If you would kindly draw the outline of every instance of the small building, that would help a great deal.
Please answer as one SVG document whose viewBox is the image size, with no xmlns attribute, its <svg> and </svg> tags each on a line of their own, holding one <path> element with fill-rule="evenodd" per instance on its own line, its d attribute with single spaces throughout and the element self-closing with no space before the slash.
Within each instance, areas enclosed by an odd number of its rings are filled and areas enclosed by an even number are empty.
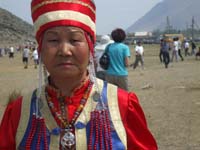
<svg viewBox="0 0 200 150">
<path fill-rule="evenodd" d="M 151 34 L 153 33 L 149 32 L 143 31 L 145 32 L 135 32 L 135 36 L 134 34 L 135 37 L 141 37 L 139 38 L 145 37 L 143 38 L 151 37 L 153 35 Z"/>
<path fill-rule="evenodd" d="M 151 44 L 156 43 L 156 37 L 152 35 L 154 34 L 151 32 L 143 31 L 145 32 L 135 32 L 135 33 L 134 37 L 135 41 L 140 41 L 145 44 Z"/>
<path fill-rule="evenodd" d="M 157 43 L 157 37 L 153 36 L 152 32 L 149 32 L 146 31 L 142 32 L 136 32 L 133 34 L 131 34 L 127 35 L 127 37 L 124 43 L 128 45 L 136 44 L 136 42 L 140 41 L 144 44 L 152 44 Z"/>
</svg>

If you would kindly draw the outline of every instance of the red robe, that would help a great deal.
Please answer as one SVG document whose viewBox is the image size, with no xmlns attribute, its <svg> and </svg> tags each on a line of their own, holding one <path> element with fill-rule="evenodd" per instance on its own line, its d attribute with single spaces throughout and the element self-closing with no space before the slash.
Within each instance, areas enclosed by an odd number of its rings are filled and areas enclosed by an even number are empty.
<svg viewBox="0 0 200 150">
<path fill-rule="evenodd" d="M 138 101 L 138 100 L 137 96 L 133 93 L 129 93 L 121 89 L 118 89 L 118 100 L 120 112 L 123 124 L 125 128 L 127 136 L 127 144 L 128 150 L 157 150 L 157 146 L 156 142 L 154 138 L 150 132 L 147 126 L 146 120 L 142 109 Z M 0 150 L 15 150 L 16 148 L 15 138 L 19 121 L 20 117 L 22 100 L 22 96 L 16 100 L 10 103 L 7 107 L 4 114 L 0 127 Z M 86 85 L 85 85 L 80 89 L 76 90 L 74 95 L 77 95 L 70 98 L 70 101 L 72 102 L 68 102 L 67 106 L 69 111 L 68 112 L 69 118 L 72 118 L 74 112 L 80 103 L 79 102 L 83 94 L 86 87 Z M 55 102 L 55 106 L 57 105 L 58 107 L 58 103 L 56 100 Z M 69 101 L 69 98 L 66 98 L 66 101 Z M 59 124 L 58 120 L 57 123 Z"/>
</svg>

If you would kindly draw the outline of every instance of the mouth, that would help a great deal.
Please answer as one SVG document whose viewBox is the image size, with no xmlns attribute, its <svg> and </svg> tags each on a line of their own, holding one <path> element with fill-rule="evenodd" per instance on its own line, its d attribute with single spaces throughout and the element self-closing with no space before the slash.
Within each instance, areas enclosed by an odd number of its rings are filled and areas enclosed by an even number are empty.
<svg viewBox="0 0 200 150">
<path fill-rule="evenodd" d="M 59 62 L 57 66 L 62 67 L 68 68 L 73 66 L 75 65 L 71 62 L 60 62 L 60 64 Z"/>
</svg>

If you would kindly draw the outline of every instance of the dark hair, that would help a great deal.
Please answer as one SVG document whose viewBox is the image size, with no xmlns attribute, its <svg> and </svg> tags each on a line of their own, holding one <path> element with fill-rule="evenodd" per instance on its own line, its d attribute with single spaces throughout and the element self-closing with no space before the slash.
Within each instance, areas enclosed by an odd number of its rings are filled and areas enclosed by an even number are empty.
<svg viewBox="0 0 200 150">
<path fill-rule="evenodd" d="M 137 43 L 137 44 L 141 44 L 142 42 L 139 40 Z"/>
<path fill-rule="evenodd" d="M 126 34 L 124 30 L 120 28 L 116 28 L 118 29 L 113 30 L 111 34 L 112 39 L 116 42 L 123 42 L 125 40 L 126 36 Z"/>
<path fill-rule="evenodd" d="M 174 37 L 173 40 L 174 41 L 178 41 L 180 39 L 178 37 Z"/>
</svg>

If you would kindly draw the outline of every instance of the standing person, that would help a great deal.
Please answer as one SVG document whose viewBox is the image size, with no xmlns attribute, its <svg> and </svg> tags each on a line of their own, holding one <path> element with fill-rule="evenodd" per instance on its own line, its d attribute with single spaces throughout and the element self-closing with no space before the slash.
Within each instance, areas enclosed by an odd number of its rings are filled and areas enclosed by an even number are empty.
<svg viewBox="0 0 200 150">
<path fill-rule="evenodd" d="M 124 30 L 120 28 L 116 28 L 118 29 L 114 29 L 111 33 L 111 36 L 114 41 L 115 42 L 106 47 L 106 51 L 107 51 L 110 58 L 110 63 L 108 68 L 106 71 L 106 81 L 113 84 L 118 86 L 118 87 L 128 91 L 128 73 L 127 69 L 129 61 L 130 53 L 129 47 L 122 42 L 126 39 L 126 34 Z"/>
<path fill-rule="evenodd" d="M 14 58 L 14 47 L 12 45 L 9 49 L 9 58 Z"/>
<path fill-rule="evenodd" d="M 4 56 L 3 55 L 3 51 L 1 47 L 0 48 L 0 57 Z"/>
<path fill-rule="evenodd" d="M 105 51 L 106 46 L 111 43 L 113 42 L 108 35 L 105 35 L 101 36 L 100 42 L 99 44 L 95 46 L 95 54 L 96 70 L 96 74 L 97 78 L 99 78 L 103 80 L 105 80 L 105 77 L 106 71 L 100 66 L 99 62 L 100 58 Z"/>
<path fill-rule="evenodd" d="M 141 46 L 141 41 L 138 41 L 136 46 L 135 49 L 135 63 L 134 61 L 133 69 L 135 69 L 138 65 L 139 61 L 141 64 L 143 70 L 144 68 L 144 58 L 143 57 L 144 53 L 144 49 L 142 45 Z"/>
<path fill-rule="evenodd" d="M 182 49 L 182 43 L 179 39 L 178 36 L 176 40 L 178 41 L 178 54 L 182 61 L 184 61 L 184 59 L 181 53 Z"/>
<path fill-rule="evenodd" d="M 199 46 L 197 53 L 195 55 L 197 61 L 199 56 L 200 59 L 200 48 Z"/>
<path fill-rule="evenodd" d="M 22 59 L 24 60 L 22 60 L 24 64 L 24 69 L 27 69 L 28 67 L 28 62 L 30 50 L 29 50 L 28 46 L 24 46 L 26 47 L 23 49 Z"/>
<path fill-rule="evenodd" d="M 167 39 L 163 39 L 162 42 L 161 50 L 163 55 L 163 59 L 165 66 L 165 68 L 169 68 L 168 67 L 170 60 L 169 52 L 170 46 L 169 48 L 169 43 L 167 43 Z"/>
<path fill-rule="evenodd" d="M 190 45 L 188 41 L 185 41 L 184 47 L 185 51 L 185 56 L 189 56 L 190 55 L 189 52 Z"/>
<path fill-rule="evenodd" d="M 38 89 L 34 90 L 31 97 L 28 96 L 20 97 L 9 103 L 5 111 L 0 127 L 0 149 L 13 150 L 17 149 L 46 150 L 50 149 L 53 150 L 90 150 L 94 148 L 101 149 L 111 149 L 115 150 L 126 149 L 132 150 L 136 149 L 151 150 L 156 150 L 157 146 L 155 141 L 147 126 L 144 114 L 136 96 L 134 93 L 129 93 L 111 84 L 109 84 L 95 77 L 93 57 L 94 53 L 93 45 L 94 45 L 96 36 L 95 23 L 95 6 L 93 1 L 87 0 L 82 1 L 78 0 L 65 1 L 49 0 L 47 4 L 40 0 L 33 0 L 31 5 L 33 22 L 36 32 L 36 38 L 39 45 L 38 49 L 40 58 L 39 75 L 39 85 Z M 42 67 L 42 61 L 49 75 L 45 84 L 41 87 Z"/>
<path fill-rule="evenodd" d="M 195 55 L 196 47 L 196 45 L 193 40 L 191 44 L 192 49 L 191 52 L 191 56 L 194 55 Z"/>
<path fill-rule="evenodd" d="M 37 65 L 39 64 L 38 56 L 38 52 L 36 48 L 33 48 L 34 50 L 32 54 L 32 57 L 34 61 L 34 68 L 37 69 Z"/>
<path fill-rule="evenodd" d="M 163 54 L 162 47 L 163 49 L 164 40 L 162 38 L 160 41 L 160 48 L 159 57 L 161 64 L 163 61 Z"/>
<path fill-rule="evenodd" d="M 173 45 L 172 56 L 171 61 L 172 63 L 175 56 L 176 62 L 178 62 L 178 54 L 179 44 L 177 38 L 174 38 L 173 41 Z"/>
<path fill-rule="evenodd" d="M 7 55 L 10 51 L 9 47 L 6 46 L 4 49 L 5 49 L 5 55 Z"/>
</svg>

